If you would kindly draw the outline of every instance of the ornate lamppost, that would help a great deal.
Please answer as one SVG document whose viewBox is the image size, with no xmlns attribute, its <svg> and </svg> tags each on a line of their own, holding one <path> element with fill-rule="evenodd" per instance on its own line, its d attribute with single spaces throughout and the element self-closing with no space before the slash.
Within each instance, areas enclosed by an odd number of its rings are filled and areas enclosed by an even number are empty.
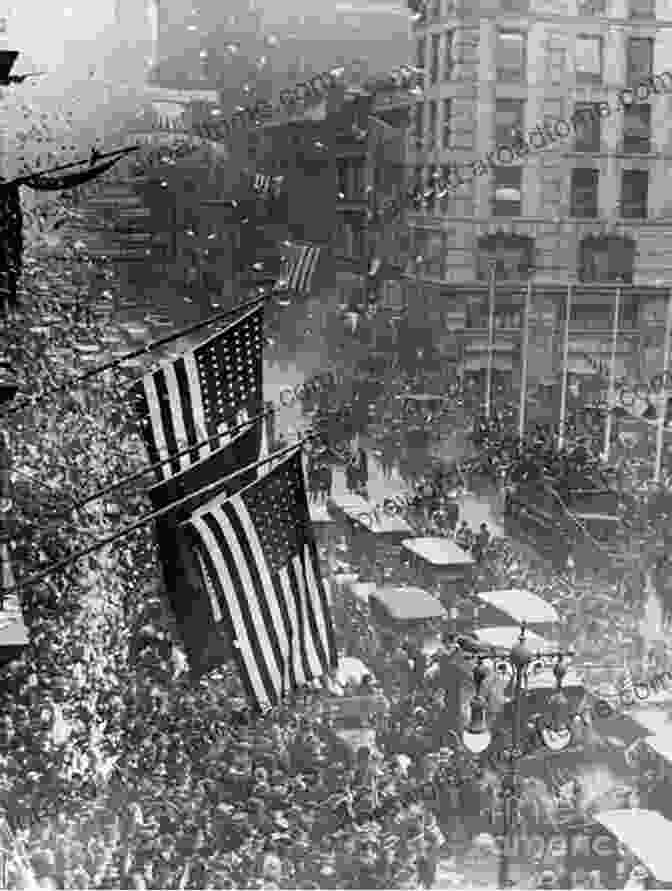
<svg viewBox="0 0 672 891">
<path fill-rule="evenodd" d="M 520 798 L 520 785 L 518 763 L 525 753 L 523 747 L 524 709 L 527 694 L 529 669 L 536 660 L 555 658 L 554 673 L 556 687 L 549 699 L 550 720 L 542 717 L 537 720 L 535 734 L 544 746 L 553 751 L 561 751 L 569 745 L 572 739 L 572 733 L 568 723 L 569 704 L 562 690 L 562 682 L 567 671 L 565 659 L 573 655 L 573 651 L 559 652 L 534 652 L 527 646 L 525 638 L 525 624 L 523 623 L 518 641 L 511 650 L 505 651 L 469 640 L 458 640 L 458 645 L 477 655 L 477 663 L 473 671 L 475 694 L 471 702 L 470 719 L 462 734 L 463 745 L 475 755 L 484 755 L 494 738 L 488 724 L 488 705 L 481 691 L 489 673 L 483 661 L 490 658 L 506 662 L 511 666 L 513 674 L 512 721 L 511 733 L 512 741 L 508 756 L 505 760 L 505 774 L 502 781 L 504 827 L 502 837 L 498 888 L 511 888 L 509 852 L 513 849 L 512 841 L 518 822 L 518 806 Z"/>
</svg>

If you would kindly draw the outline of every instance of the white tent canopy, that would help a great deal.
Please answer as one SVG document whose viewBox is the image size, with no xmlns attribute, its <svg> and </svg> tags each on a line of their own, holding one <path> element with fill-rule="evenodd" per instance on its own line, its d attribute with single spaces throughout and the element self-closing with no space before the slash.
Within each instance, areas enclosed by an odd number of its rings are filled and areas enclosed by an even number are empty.
<svg viewBox="0 0 672 891">
<path fill-rule="evenodd" d="M 538 595 L 526 590 L 518 589 L 504 589 L 479 592 L 477 596 L 486 603 L 507 614 L 516 622 L 520 623 L 525 622 L 530 624 L 553 623 L 558 622 L 560 618 L 555 608 Z"/>
<path fill-rule="evenodd" d="M 621 843 L 628 848 L 650 871 L 658 881 L 665 883 L 672 882 L 672 823 L 656 811 L 632 809 L 607 811 L 597 814 L 595 819 L 616 836 Z"/>
</svg>

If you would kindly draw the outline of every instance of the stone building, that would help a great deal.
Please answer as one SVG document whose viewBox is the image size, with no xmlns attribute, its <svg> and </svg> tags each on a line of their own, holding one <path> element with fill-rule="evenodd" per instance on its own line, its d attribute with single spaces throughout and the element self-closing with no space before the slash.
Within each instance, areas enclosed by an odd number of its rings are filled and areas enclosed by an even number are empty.
<svg viewBox="0 0 672 891">
<path fill-rule="evenodd" d="M 665 260 L 672 250 L 672 194 L 668 185 L 672 150 L 672 76 L 646 81 L 665 72 L 671 48 L 672 5 L 666 0 L 487 0 L 475 5 L 462 0 L 430 0 L 414 24 L 416 65 L 424 69 L 424 96 L 417 104 L 409 138 L 410 179 L 424 190 L 425 201 L 410 217 L 411 236 L 407 256 L 409 313 L 421 326 L 428 318 L 443 325 L 443 349 L 460 373 L 483 378 L 487 361 L 488 277 L 495 276 L 496 348 L 495 368 L 514 389 L 520 372 L 520 342 L 527 278 L 533 279 L 530 375 L 533 384 L 558 382 L 567 282 L 577 284 L 570 319 L 570 364 L 580 378 L 598 373 L 585 358 L 609 351 L 617 281 L 624 284 L 618 343 L 618 374 L 639 378 L 661 370 L 661 328 L 669 277 Z"/>
</svg>

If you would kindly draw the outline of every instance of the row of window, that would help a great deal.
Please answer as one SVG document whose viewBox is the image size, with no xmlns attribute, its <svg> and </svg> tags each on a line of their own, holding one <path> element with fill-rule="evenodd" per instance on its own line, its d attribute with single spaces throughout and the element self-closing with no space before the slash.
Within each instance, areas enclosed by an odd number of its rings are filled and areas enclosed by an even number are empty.
<svg viewBox="0 0 672 891">
<path fill-rule="evenodd" d="M 425 7 L 424 23 L 431 24 L 441 22 L 444 18 L 458 14 L 458 3 L 454 0 L 430 0 Z M 628 0 L 628 17 L 633 18 L 655 18 L 656 12 L 656 0 Z M 578 0 L 577 7 L 578 14 L 584 16 L 606 16 L 610 13 L 608 0 Z M 502 11 L 523 14 L 529 12 L 531 4 L 530 0 L 501 0 Z"/>
<path fill-rule="evenodd" d="M 440 71 L 441 47 L 443 43 L 443 56 L 442 77 L 444 81 L 449 81 L 453 78 L 454 66 L 454 31 L 449 30 L 441 34 L 432 34 L 429 43 L 429 65 L 426 66 L 427 41 L 425 37 L 419 39 L 416 46 L 416 66 L 423 70 L 429 70 L 429 83 L 434 86 L 440 80 Z"/>
<path fill-rule="evenodd" d="M 497 166 L 493 168 L 491 207 L 492 215 L 514 217 L 523 215 L 522 167 Z M 572 171 L 571 180 L 570 216 L 578 218 L 595 218 L 599 216 L 599 171 L 591 168 L 577 168 Z M 644 170 L 627 170 L 622 173 L 621 185 L 620 216 L 625 219 L 646 219 L 648 211 L 649 172 Z M 450 165 L 433 165 L 425 178 L 422 166 L 415 169 L 415 188 L 424 192 L 426 209 L 430 212 L 448 213 L 449 208 L 449 196 L 437 197 L 433 191 L 436 180 L 450 181 L 451 170 Z"/>
<path fill-rule="evenodd" d="M 415 111 L 415 144 L 418 149 L 433 150 L 439 147 L 444 150 L 451 148 L 453 100 L 445 99 L 441 101 L 441 117 L 439 121 L 439 102 L 435 100 L 417 103 Z M 624 153 L 648 154 L 651 150 L 651 105 L 643 103 L 623 108 L 622 138 L 619 148 Z M 575 105 L 574 124 L 575 133 L 574 151 L 600 153 L 602 144 L 602 119 L 599 112 L 600 103 L 581 102 Z M 497 146 L 506 146 L 516 143 L 520 134 L 524 134 L 525 100 L 509 99 L 497 99 L 496 103 L 495 120 L 495 142 Z M 425 105 L 427 109 L 427 129 L 425 130 Z"/>
<path fill-rule="evenodd" d="M 583 282 L 615 282 L 632 283 L 635 263 L 635 243 L 630 239 L 619 236 L 589 236 L 581 240 L 577 271 L 579 280 Z M 496 282 L 525 280 L 531 273 L 534 254 L 534 241 L 526 236 L 497 234 L 479 239 L 477 254 L 476 278 L 481 281 L 487 281 L 493 266 Z M 409 262 L 407 271 L 442 279 L 446 277 L 448 257 L 445 233 L 414 228 L 409 235 L 409 241 L 403 252 L 410 258 L 422 258 L 419 266 L 415 261 Z M 633 315 L 627 307 L 622 307 L 622 327 L 634 326 Z M 581 309 L 577 305 L 574 318 L 579 323 Z M 473 327 L 479 327 L 474 319 Z"/>
<path fill-rule="evenodd" d="M 610 309 L 605 307 L 582 306 L 571 309 L 570 325 L 584 330 L 599 331 L 607 330 L 611 328 L 613 321 Z M 487 301 L 470 305 L 467 309 L 465 327 L 473 329 L 484 329 L 488 327 L 489 321 L 489 307 Z M 494 329 L 521 329 L 523 322 L 523 312 L 511 309 L 503 312 L 494 312 Z M 622 307 L 619 316 L 619 329 L 627 331 L 635 330 L 637 326 L 637 316 L 635 307 Z"/>
<path fill-rule="evenodd" d="M 499 81 L 526 83 L 527 79 L 527 33 L 519 30 L 498 29 L 496 49 L 496 74 Z M 428 45 L 426 37 L 419 37 L 416 46 L 416 67 L 429 71 L 429 82 L 431 86 L 439 81 L 441 47 L 443 42 L 443 80 L 447 81 L 452 79 L 455 66 L 454 51 L 454 32 L 450 30 L 442 34 L 432 34 Z M 600 35 L 581 34 L 574 39 L 575 72 L 577 82 L 602 83 L 604 76 L 604 38 Z M 636 85 L 653 74 L 654 38 L 630 37 L 627 43 L 627 62 L 626 83 L 630 86 Z M 428 66 L 425 57 L 429 50 Z"/>
</svg>

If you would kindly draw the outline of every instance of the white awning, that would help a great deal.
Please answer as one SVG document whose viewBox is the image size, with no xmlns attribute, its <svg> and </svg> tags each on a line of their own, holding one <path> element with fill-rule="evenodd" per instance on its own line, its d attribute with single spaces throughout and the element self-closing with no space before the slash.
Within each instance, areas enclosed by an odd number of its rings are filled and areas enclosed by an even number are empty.
<svg viewBox="0 0 672 891">
<path fill-rule="evenodd" d="M 508 589 L 506 590 L 494 590 L 483 592 L 479 592 L 477 596 L 486 603 L 507 614 L 516 622 L 524 622 L 533 624 L 552 623 L 559 621 L 559 616 L 555 608 L 538 595 L 526 590 L 518 589 Z"/>
<path fill-rule="evenodd" d="M 623 810 L 602 811 L 594 818 L 604 826 L 646 866 L 658 881 L 665 883 L 672 882 L 672 823 L 661 814 L 655 811 L 635 809 Z"/>
</svg>

